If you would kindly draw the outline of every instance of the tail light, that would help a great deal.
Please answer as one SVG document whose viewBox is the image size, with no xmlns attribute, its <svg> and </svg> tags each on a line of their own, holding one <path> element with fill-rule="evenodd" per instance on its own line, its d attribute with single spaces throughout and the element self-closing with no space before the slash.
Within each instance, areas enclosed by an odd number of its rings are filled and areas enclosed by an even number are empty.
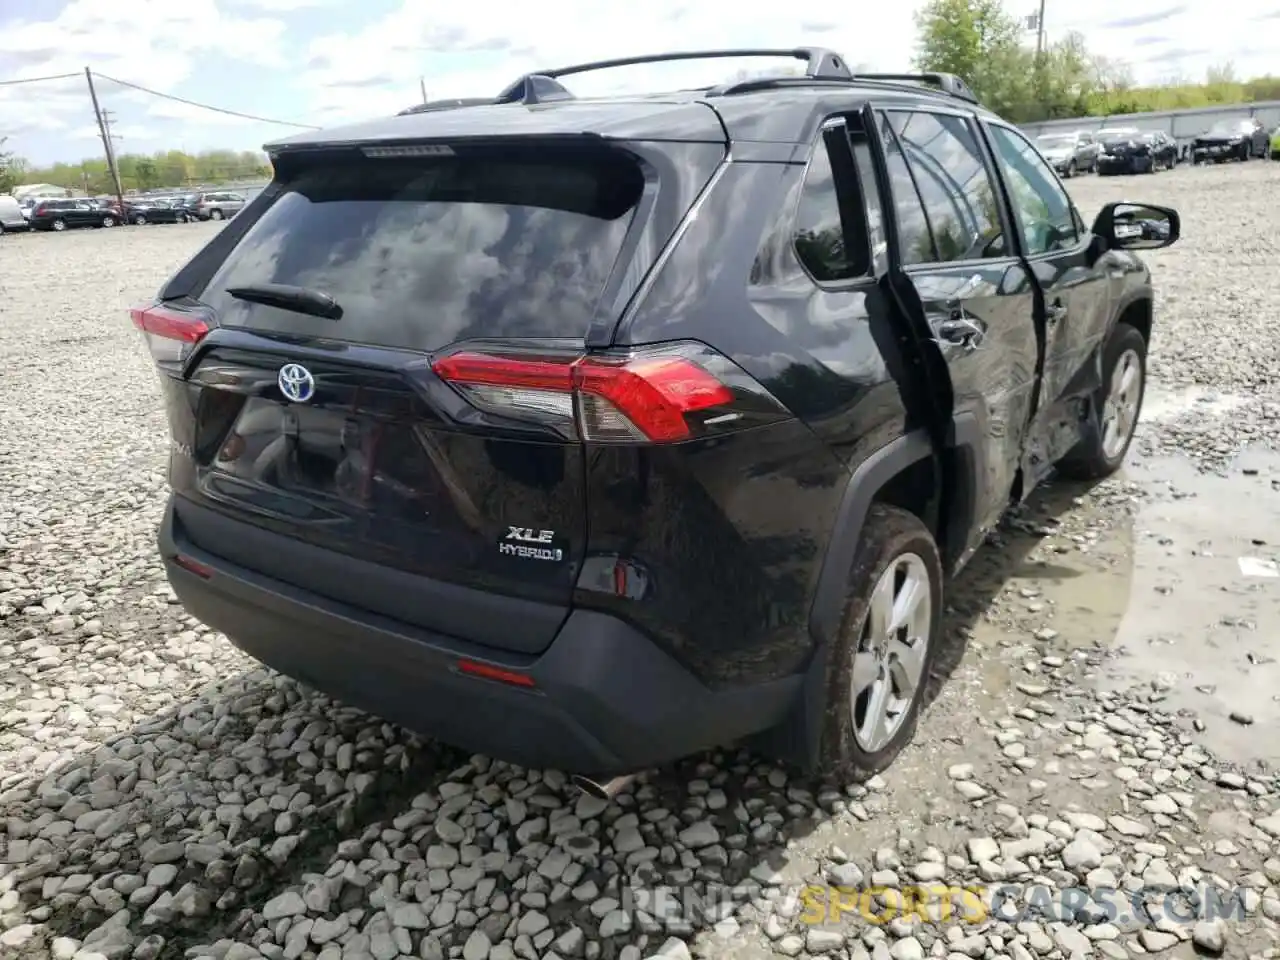
<svg viewBox="0 0 1280 960">
<path fill-rule="evenodd" d="M 510 419 L 536 422 L 551 426 L 567 438 L 604 443 L 672 443 L 787 419 L 790 414 L 765 388 L 730 361 L 700 344 L 682 343 L 618 354 L 559 355 L 466 349 L 437 358 L 431 368 L 477 409 Z"/>
<path fill-rule="evenodd" d="M 188 356 L 191 350 L 210 330 L 209 324 L 197 315 L 161 304 L 153 304 L 131 308 L 130 313 L 133 324 L 142 334 L 157 365 L 179 364 Z"/>
</svg>

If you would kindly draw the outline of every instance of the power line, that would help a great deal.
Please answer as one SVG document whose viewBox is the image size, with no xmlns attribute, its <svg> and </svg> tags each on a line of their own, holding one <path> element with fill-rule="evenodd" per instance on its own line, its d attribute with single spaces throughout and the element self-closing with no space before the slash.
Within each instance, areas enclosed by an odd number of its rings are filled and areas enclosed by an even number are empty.
<svg viewBox="0 0 1280 960">
<path fill-rule="evenodd" d="M 164 99 L 242 119 L 298 128 L 314 129 L 319 130 L 318 126 L 266 118 L 197 102 L 177 96 L 156 91 L 130 82 L 124 81 L 96 72 L 96 76 L 110 82 Z"/>
<path fill-rule="evenodd" d="M 0 86 L 4 86 L 70 79 L 79 77 L 80 73 L 69 73 L 66 74 L 47 76 L 42 77 L 0 80 Z"/>
</svg>

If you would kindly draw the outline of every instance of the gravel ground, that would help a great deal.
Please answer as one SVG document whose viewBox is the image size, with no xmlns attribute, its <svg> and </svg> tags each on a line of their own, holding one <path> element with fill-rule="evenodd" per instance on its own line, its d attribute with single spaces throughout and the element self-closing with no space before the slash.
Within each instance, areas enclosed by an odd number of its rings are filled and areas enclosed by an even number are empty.
<svg viewBox="0 0 1280 960">
<path fill-rule="evenodd" d="M 1185 216 L 1182 244 L 1151 255 L 1159 296 L 1150 409 L 1132 469 L 1091 490 L 1051 485 L 1011 518 L 951 592 L 944 679 L 912 745 L 885 776 L 853 788 L 802 781 L 745 753 L 721 752 L 643 776 L 611 806 L 575 795 L 562 773 L 526 771 L 440 747 L 262 669 L 182 611 L 166 585 L 152 545 L 164 490 L 166 435 L 152 368 L 124 313 L 219 229 L 207 224 L 5 238 L 0 245 L 0 775 L 0 957 L 153 960 L 163 957 L 478 960 L 664 957 L 1059 958 L 1207 954 L 1280 957 L 1280 782 L 1261 751 L 1277 728 L 1234 706 L 1222 717 L 1174 702 L 1196 679 L 1170 668 L 1118 682 L 1128 633 L 1166 603 L 1208 610 L 1231 590 L 1199 590 L 1191 559 L 1210 556 L 1198 541 L 1247 533 L 1255 554 L 1276 558 L 1267 515 L 1247 513 L 1280 487 L 1280 464 L 1264 445 L 1280 435 L 1280 355 L 1273 329 L 1280 309 L 1280 235 L 1261 210 L 1280 196 L 1280 164 L 1254 164 L 1070 183 L 1088 217 L 1102 201 L 1131 197 L 1176 205 Z M 1228 621 L 1251 645 L 1249 675 L 1280 691 L 1259 625 L 1275 608 L 1275 580 L 1241 586 L 1252 606 Z M 1153 517 L 1198 495 L 1232 498 L 1245 519 L 1176 537 L 1151 528 Z M 862 917 L 823 885 L 881 887 Z M 1222 728 L 1237 731 L 1231 760 L 1205 739 Z M 943 886 L 924 899 L 912 884 Z"/>
</svg>

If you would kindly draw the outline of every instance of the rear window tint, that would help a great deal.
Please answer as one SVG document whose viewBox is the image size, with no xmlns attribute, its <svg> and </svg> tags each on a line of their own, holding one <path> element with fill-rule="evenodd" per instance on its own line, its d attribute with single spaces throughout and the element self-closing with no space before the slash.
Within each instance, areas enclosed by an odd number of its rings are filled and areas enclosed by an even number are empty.
<svg viewBox="0 0 1280 960">
<path fill-rule="evenodd" d="M 472 337 L 583 337 L 620 249 L 644 181 L 636 162 L 620 154 L 545 147 L 425 159 L 329 158 L 287 175 L 283 193 L 251 228 L 200 297 L 217 311 L 222 325 L 427 351 Z M 237 300 L 226 294 L 226 289 L 261 283 L 285 283 L 321 291 L 339 302 L 345 314 L 337 322 Z"/>
</svg>

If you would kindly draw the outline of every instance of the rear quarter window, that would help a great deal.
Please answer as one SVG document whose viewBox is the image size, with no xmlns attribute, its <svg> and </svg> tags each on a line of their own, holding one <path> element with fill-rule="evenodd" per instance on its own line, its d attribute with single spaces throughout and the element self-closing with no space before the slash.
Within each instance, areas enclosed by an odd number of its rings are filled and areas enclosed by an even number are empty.
<svg viewBox="0 0 1280 960">
<path fill-rule="evenodd" d="M 283 192 L 247 232 L 200 297 L 217 311 L 222 325 L 427 351 L 469 338 L 583 338 L 619 253 L 645 180 L 631 157 L 614 151 L 568 149 L 545 144 L 447 157 L 374 159 L 348 154 L 310 160 L 282 177 Z M 327 320 L 237 300 L 227 289 L 263 283 L 284 283 L 321 291 L 336 299 L 345 312 L 340 321 Z"/>
</svg>

